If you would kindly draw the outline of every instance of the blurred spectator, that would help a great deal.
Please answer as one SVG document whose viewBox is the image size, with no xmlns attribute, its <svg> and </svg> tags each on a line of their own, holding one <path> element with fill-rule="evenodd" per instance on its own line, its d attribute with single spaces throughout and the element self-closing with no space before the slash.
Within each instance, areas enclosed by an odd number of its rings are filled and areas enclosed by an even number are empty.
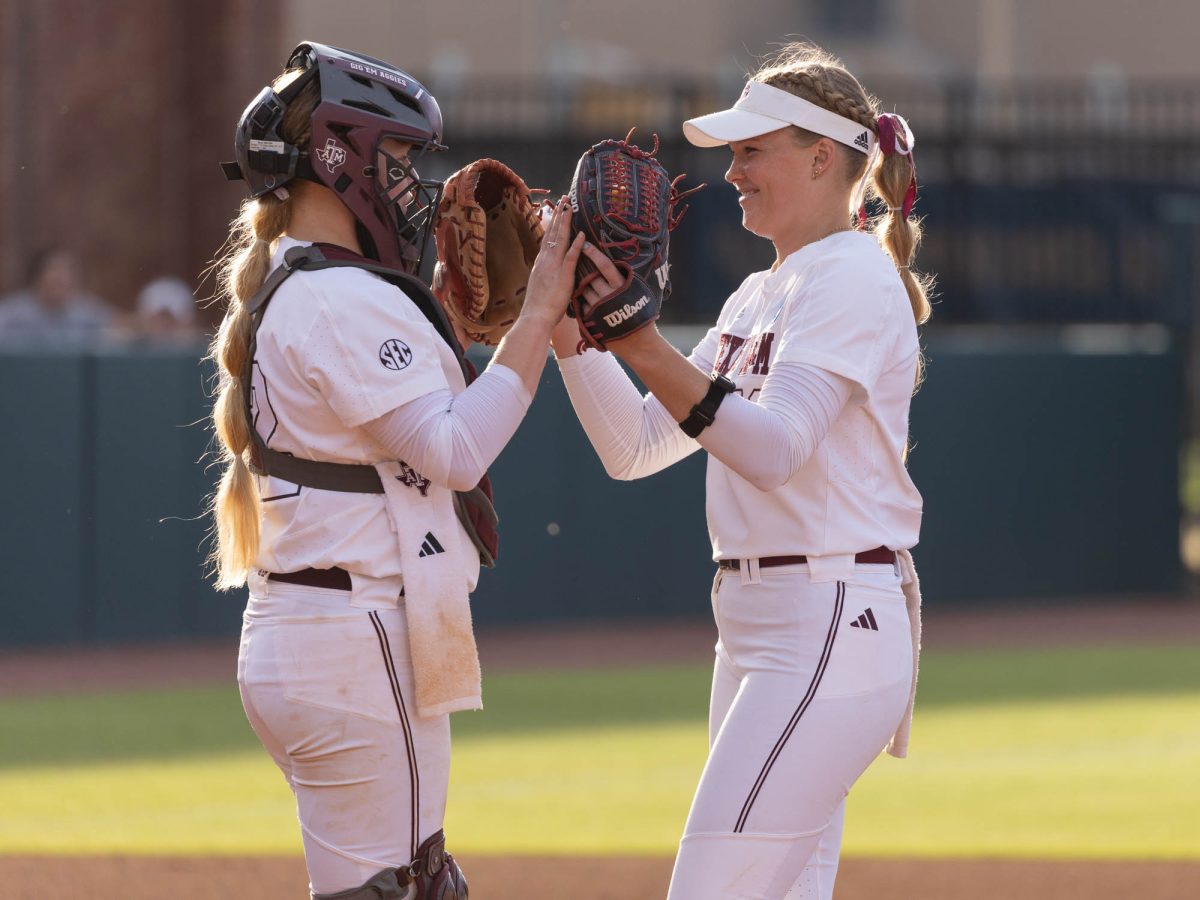
<svg viewBox="0 0 1200 900">
<path fill-rule="evenodd" d="M 146 345 L 163 346 L 189 346 L 198 342 L 201 336 L 197 323 L 195 299 L 187 283 L 178 277 L 163 277 L 154 280 L 145 285 L 139 293 L 131 329 L 131 339 Z"/>
<path fill-rule="evenodd" d="M 96 345 L 104 338 L 114 319 L 114 311 L 98 297 L 82 288 L 79 261 L 72 252 L 62 247 L 49 247 L 33 255 L 27 270 L 28 287 L 17 291 L 0 300 L 0 344 L 11 347 L 50 347 L 74 349 Z"/>
</svg>

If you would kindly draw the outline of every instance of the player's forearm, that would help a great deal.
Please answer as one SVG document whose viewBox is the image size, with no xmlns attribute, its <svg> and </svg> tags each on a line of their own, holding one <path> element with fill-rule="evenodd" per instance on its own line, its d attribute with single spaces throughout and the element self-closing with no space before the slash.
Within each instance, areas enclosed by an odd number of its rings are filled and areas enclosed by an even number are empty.
<svg viewBox="0 0 1200 900">
<path fill-rule="evenodd" d="M 564 315 L 556 325 L 552 332 L 551 345 L 556 358 L 560 360 L 572 356 L 576 355 L 580 338 L 578 327 L 574 319 Z"/>
<path fill-rule="evenodd" d="M 590 351 L 581 356 L 570 354 L 558 360 L 563 379 L 577 416 L 610 477 L 622 480 L 644 477 L 668 467 L 698 449 L 698 445 L 681 432 L 664 408 L 652 397 L 645 398 L 612 356 Z"/>
<path fill-rule="evenodd" d="M 365 425 L 365 430 L 393 457 L 404 461 L 418 472 L 435 482 L 455 490 L 469 490 L 477 483 L 511 438 L 527 411 L 531 398 L 515 373 L 494 363 L 465 390 L 456 396 L 447 389 L 422 396 Z"/>
<path fill-rule="evenodd" d="M 689 416 L 693 407 L 703 399 L 711 384 L 711 379 L 697 368 L 660 334 L 653 324 L 623 340 L 610 343 L 610 349 L 628 364 L 676 422 L 681 422 Z"/>
<path fill-rule="evenodd" d="M 535 394 L 547 359 L 553 323 L 542 316 L 534 314 L 523 314 L 500 343 L 493 357 L 493 363 L 507 367 L 517 372 L 530 395 Z"/>
</svg>

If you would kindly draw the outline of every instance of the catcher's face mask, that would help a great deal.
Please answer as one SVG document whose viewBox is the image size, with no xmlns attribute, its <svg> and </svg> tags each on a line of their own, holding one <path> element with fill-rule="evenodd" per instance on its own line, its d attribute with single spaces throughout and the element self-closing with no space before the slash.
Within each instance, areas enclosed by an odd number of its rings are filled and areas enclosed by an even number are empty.
<svg viewBox="0 0 1200 900">
<path fill-rule="evenodd" d="M 286 65 L 303 73 L 278 94 L 268 88 L 250 105 L 239 124 L 236 143 L 238 162 L 225 164 L 226 177 L 246 179 L 257 198 L 299 176 L 332 189 L 356 219 L 363 252 L 385 266 L 415 274 L 419 269 L 441 188 L 440 182 L 418 178 L 414 167 L 425 154 L 443 150 L 441 113 L 437 102 L 419 82 L 392 65 L 367 56 L 308 41 L 296 47 Z M 283 140 L 278 131 L 285 112 L 303 84 L 314 77 L 320 85 L 320 101 L 311 115 L 311 141 L 305 150 Z M 412 147 L 407 159 L 397 154 L 396 143 Z"/>
<path fill-rule="evenodd" d="M 419 268 L 423 249 L 426 245 L 443 189 L 443 182 L 431 179 L 421 179 L 415 165 L 429 150 L 428 145 L 416 146 L 394 137 L 382 138 L 376 149 L 375 180 L 378 201 L 386 216 L 393 221 L 397 242 L 397 251 L 414 272 Z"/>
</svg>

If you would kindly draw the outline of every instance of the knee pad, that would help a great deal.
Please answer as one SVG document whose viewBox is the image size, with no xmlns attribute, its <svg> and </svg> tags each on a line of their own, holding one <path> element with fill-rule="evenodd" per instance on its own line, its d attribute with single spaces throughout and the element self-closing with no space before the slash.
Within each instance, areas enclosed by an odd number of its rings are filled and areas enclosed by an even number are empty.
<svg viewBox="0 0 1200 900">
<path fill-rule="evenodd" d="M 466 880 L 452 855 L 445 851 L 445 831 L 439 830 L 419 846 L 413 861 L 407 866 L 382 870 L 359 887 L 334 893 L 312 894 L 312 900 L 468 900 L 468 889 Z"/>
</svg>

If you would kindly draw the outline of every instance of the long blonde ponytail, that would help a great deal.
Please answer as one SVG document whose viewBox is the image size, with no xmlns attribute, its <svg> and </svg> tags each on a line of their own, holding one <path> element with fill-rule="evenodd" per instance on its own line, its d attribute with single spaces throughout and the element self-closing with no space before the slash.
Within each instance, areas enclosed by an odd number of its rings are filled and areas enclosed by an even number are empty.
<svg viewBox="0 0 1200 900">
<path fill-rule="evenodd" d="M 290 218 L 291 202 L 269 194 L 260 199 L 245 201 L 232 227 L 229 248 L 218 269 L 218 292 L 227 299 L 226 312 L 208 354 L 218 365 L 218 386 L 212 416 L 224 470 L 212 502 L 215 542 L 211 558 L 220 590 L 242 585 L 258 553 L 261 505 L 257 485 L 246 463 L 251 440 L 242 376 L 250 354 L 251 318 L 244 305 L 263 284 L 270 270 L 271 242 L 285 232 Z"/>
<path fill-rule="evenodd" d="M 903 216 L 904 197 L 914 174 L 911 156 L 900 153 L 881 155 L 872 176 L 874 190 L 887 206 L 887 211 L 875 225 L 874 231 L 881 245 L 895 263 L 907 291 L 917 325 L 921 325 L 929 320 L 932 310 L 928 295 L 933 285 L 932 275 L 914 273 L 911 267 L 922 239 L 923 231 L 920 220 L 913 215 Z"/>
<path fill-rule="evenodd" d="M 209 358 L 217 362 L 218 378 L 212 421 L 224 470 L 210 505 L 213 516 L 214 547 L 209 557 L 220 590 L 243 585 L 259 551 L 261 502 L 253 475 L 248 468 L 252 424 L 247 419 L 242 375 L 250 358 L 251 318 L 244 305 L 257 292 L 270 272 L 271 243 L 285 233 L 290 222 L 293 202 L 284 190 L 244 201 L 234 222 L 224 252 L 217 262 L 217 297 L 226 303 L 225 315 L 209 349 Z M 311 117 L 320 99 L 319 81 L 313 78 L 290 103 L 280 125 L 280 137 L 306 153 L 311 139 Z M 297 68 L 284 71 L 272 84 L 278 91 L 301 73 Z"/>
</svg>

